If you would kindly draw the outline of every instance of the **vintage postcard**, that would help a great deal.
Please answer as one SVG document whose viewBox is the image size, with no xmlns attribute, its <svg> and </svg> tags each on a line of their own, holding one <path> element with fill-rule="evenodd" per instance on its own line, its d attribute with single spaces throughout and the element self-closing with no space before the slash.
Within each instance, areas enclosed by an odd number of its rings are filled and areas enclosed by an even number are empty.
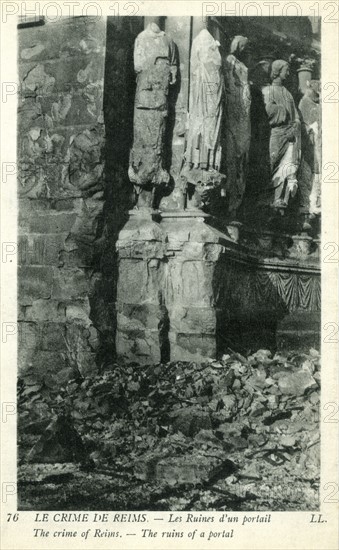
<svg viewBox="0 0 339 550">
<path fill-rule="evenodd" d="M 81 1 L 1 2 L 1 528 L 3 549 L 249 549 L 332 550 L 338 545 L 338 274 L 339 122 L 338 1 L 184 1 Z"/>
</svg>

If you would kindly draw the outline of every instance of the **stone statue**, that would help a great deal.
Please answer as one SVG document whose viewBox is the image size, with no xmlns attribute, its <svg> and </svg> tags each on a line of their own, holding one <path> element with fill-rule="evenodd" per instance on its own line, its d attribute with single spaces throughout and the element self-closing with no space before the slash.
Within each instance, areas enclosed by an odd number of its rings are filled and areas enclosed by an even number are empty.
<svg viewBox="0 0 339 550">
<path fill-rule="evenodd" d="M 230 53 L 226 59 L 225 69 L 226 91 L 226 114 L 225 118 L 227 181 L 228 209 L 229 215 L 231 219 L 236 219 L 236 213 L 242 201 L 245 189 L 248 160 L 251 136 L 251 125 L 250 116 L 251 98 L 248 77 L 248 70 L 243 61 L 246 54 L 246 50 L 248 39 L 242 36 L 235 36 L 231 44 Z"/>
<path fill-rule="evenodd" d="M 155 187 L 168 184 L 170 176 L 163 166 L 163 155 L 164 139 L 168 109 L 168 87 L 176 82 L 177 66 L 177 58 L 175 44 L 159 27 L 155 22 L 151 22 L 136 38 L 134 50 L 134 67 L 137 74 L 137 84 L 134 113 L 134 133 L 128 173 L 130 181 L 134 184 L 138 197 L 137 208 L 153 208 Z"/>
<path fill-rule="evenodd" d="M 320 214 L 321 204 L 321 136 L 321 123 L 320 119 L 321 111 L 319 102 L 320 84 L 319 80 L 311 80 L 306 83 L 305 93 L 299 104 L 299 109 L 302 119 L 301 133 L 302 139 L 302 157 L 300 187 L 301 202 L 300 207 L 302 213 L 306 214 L 315 215 Z"/>
<path fill-rule="evenodd" d="M 283 83 L 289 74 L 289 63 L 283 60 L 275 60 L 272 65 L 271 75 L 272 83 L 262 89 L 268 121 L 271 129 L 270 138 L 270 163 L 271 175 L 270 188 L 273 194 L 270 198 L 272 206 L 278 209 L 283 209 L 287 206 L 290 195 L 294 197 L 298 188 L 297 173 L 300 162 L 301 137 L 300 132 L 300 122 L 293 98 L 290 92 L 284 87 Z"/>
<path fill-rule="evenodd" d="M 184 161 L 184 166 L 181 172 L 181 176 L 184 183 L 184 193 L 186 183 L 194 186 L 191 206 L 200 206 L 201 199 L 203 203 L 205 191 L 221 186 L 224 176 L 219 172 L 221 156 L 220 134 L 223 104 L 223 82 L 221 70 L 221 56 L 219 52 L 219 42 L 214 39 L 207 29 L 202 29 L 193 41 L 190 60 L 190 87 L 189 110 L 189 122 Z"/>
</svg>

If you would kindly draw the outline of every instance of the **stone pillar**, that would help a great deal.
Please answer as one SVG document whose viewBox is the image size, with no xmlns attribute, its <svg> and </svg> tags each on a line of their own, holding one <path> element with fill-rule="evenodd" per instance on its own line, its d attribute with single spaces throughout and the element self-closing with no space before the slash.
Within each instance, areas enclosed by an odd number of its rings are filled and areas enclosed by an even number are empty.
<svg viewBox="0 0 339 550">
<path fill-rule="evenodd" d="M 116 306 L 117 316 L 116 347 L 117 354 L 129 360 L 134 360 L 142 364 L 149 363 L 158 363 L 161 359 L 161 344 L 159 337 L 163 315 L 163 293 L 165 274 L 165 249 L 164 236 L 158 223 L 152 221 L 151 217 L 142 216 L 136 211 L 131 211 L 129 220 L 119 235 L 119 239 L 117 243 L 118 261 L 117 300 Z"/>
<path fill-rule="evenodd" d="M 171 217 L 163 212 L 161 226 L 166 236 L 168 262 L 166 276 L 166 290 L 165 297 L 169 320 L 169 332 L 168 336 L 171 360 L 192 361 L 200 362 L 209 358 L 215 357 L 217 352 L 217 310 L 220 285 L 222 281 L 218 279 L 218 266 L 223 256 L 224 249 L 219 242 L 219 233 L 204 223 L 207 216 L 202 213 L 184 212 L 181 217 Z"/>
<path fill-rule="evenodd" d="M 207 358 L 216 356 L 216 337 L 217 323 L 216 316 L 220 286 L 223 282 L 218 276 L 218 267 L 223 255 L 224 247 L 219 243 L 220 233 L 205 224 L 206 213 L 198 212 L 167 213 L 163 212 L 157 222 L 139 215 L 132 214 L 124 229 L 120 232 L 118 244 L 119 267 L 117 301 L 117 354 L 128 359 L 144 364 L 170 360 L 201 361 Z"/>
</svg>

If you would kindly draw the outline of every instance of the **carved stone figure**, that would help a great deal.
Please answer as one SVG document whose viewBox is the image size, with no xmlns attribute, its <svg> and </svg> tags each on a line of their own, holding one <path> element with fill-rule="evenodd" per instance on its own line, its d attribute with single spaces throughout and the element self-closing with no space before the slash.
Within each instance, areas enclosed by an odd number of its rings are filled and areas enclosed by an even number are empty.
<svg viewBox="0 0 339 550">
<path fill-rule="evenodd" d="M 152 208 L 155 188 L 169 182 L 170 176 L 163 166 L 163 152 L 168 106 L 168 85 L 176 83 L 177 65 L 177 57 L 174 43 L 159 27 L 155 22 L 151 22 L 136 38 L 134 50 L 134 67 L 137 74 L 137 86 L 135 100 L 133 146 L 130 155 L 130 164 L 128 172 L 130 181 L 134 183 L 138 198 L 137 207 L 143 207 Z"/>
<path fill-rule="evenodd" d="M 300 162 L 300 149 L 301 145 L 300 126 L 300 122 L 293 98 L 290 92 L 284 87 L 283 83 L 289 74 L 289 63 L 283 60 L 275 60 L 272 65 L 271 77 L 272 81 L 271 85 L 264 87 L 262 91 L 271 130 L 270 137 L 270 158 L 271 178 L 270 187 L 273 194 L 271 205 L 279 209 L 286 208 L 289 200 L 289 196 L 295 196 L 298 188 L 297 173 Z"/>
<path fill-rule="evenodd" d="M 314 215 L 320 213 L 321 201 L 320 193 L 321 189 L 321 123 L 320 119 L 321 111 L 319 102 L 320 82 L 316 80 L 307 81 L 304 95 L 299 104 L 299 109 L 302 119 L 302 171 L 300 183 L 301 207 L 302 213 Z"/>
<path fill-rule="evenodd" d="M 221 70 L 221 56 L 219 52 L 219 42 L 214 39 L 207 29 L 202 29 L 193 41 L 191 52 L 189 114 L 189 123 L 185 156 L 185 163 L 181 173 L 183 181 L 194 186 L 195 198 L 191 204 L 193 206 L 200 206 L 200 198 L 204 199 L 204 193 L 209 189 L 220 187 L 224 177 L 219 171 L 221 157 L 220 134 L 222 113 L 223 87 L 223 82 Z"/>
<path fill-rule="evenodd" d="M 235 36 L 231 44 L 230 53 L 226 60 L 225 68 L 226 90 L 226 114 L 225 118 L 226 132 L 226 154 L 227 176 L 227 194 L 229 198 L 228 207 L 230 217 L 235 219 L 237 211 L 242 201 L 245 189 L 247 169 L 251 135 L 250 109 L 251 103 L 251 98 L 248 77 L 248 69 L 243 61 L 245 56 L 248 39 L 242 36 Z"/>
</svg>

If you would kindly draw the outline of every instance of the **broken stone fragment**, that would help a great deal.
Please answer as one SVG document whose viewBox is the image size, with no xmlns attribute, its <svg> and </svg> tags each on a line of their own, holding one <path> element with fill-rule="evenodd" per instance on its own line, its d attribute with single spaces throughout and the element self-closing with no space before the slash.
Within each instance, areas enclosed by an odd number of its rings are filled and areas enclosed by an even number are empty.
<svg viewBox="0 0 339 550">
<path fill-rule="evenodd" d="M 258 368 L 254 373 L 254 374 L 247 379 L 247 384 L 248 384 L 256 388 L 262 389 L 266 387 L 266 374 L 265 369 L 261 368 Z"/>
<path fill-rule="evenodd" d="M 279 404 L 279 399 L 277 395 L 272 394 L 268 396 L 268 401 L 267 405 L 269 409 L 274 410 L 278 408 Z"/>
<path fill-rule="evenodd" d="M 200 430 L 209 430 L 212 428 L 211 419 L 209 413 L 201 409 L 196 406 L 191 407 L 183 408 L 176 411 L 171 415 L 173 421 L 172 426 L 175 432 L 181 431 L 185 435 L 190 437 L 194 437 Z"/>
<path fill-rule="evenodd" d="M 292 436 L 288 435 L 283 435 L 280 440 L 282 445 L 285 447 L 293 447 L 296 443 L 296 438 Z"/>
<path fill-rule="evenodd" d="M 308 389 L 308 391 L 317 389 L 318 385 L 314 377 L 307 371 L 302 370 L 279 378 L 278 385 L 281 392 L 286 395 L 302 396 Z"/>
<path fill-rule="evenodd" d="M 260 446 L 259 447 L 263 446 L 267 442 L 267 438 L 264 434 L 260 433 L 258 434 L 250 434 L 248 438 L 248 442 L 254 446 L 256 447 Z"/>
<path fill-rule="evenodd" d="M 268 363 L 272 362 L 272 354 L 270 350 L 260 349 L 262 350 L 259 350 L 254 354 L 252 356 L 248 357 L 249 362 L 252 363 L 256 362 L 259 363 Z"/>
<path fill-rule="evenodd" d="M 234 470 L 234 465 L 229 461 L 224 461 L 220 458 L 209 457 L 195 453 L 192 455 L 188 454 L 184 456 L 176 457 L 161 458 L 157 464 L 155 470 L 155 476 L 158 482 L 162 484 L 171 486 L 179 484 L 201 485 L 211 480 L 220 475 L 227 476 Z"/>
<path fill-rule="evenodd" d="M 241 387 L 241 383 L 239 379 L 237 379 L 239 378 L 235 379 L 232 386 L 232 390 L 235 391 L 239 390 Z"/>
<path fill-rule="evenodd" d="M 265 404 L 258 402 L 260 401 L 254 401 L 251 406 L 249 413 L 251 415 L 255 417 L 260 416 L 265 412 L 267 408 Z"/>
<path fill-rule="evenodd" d="M 245 467 L 238 475 L 239 478 L 246 478 L 253 479 L 257 480 L 262 479 L 262 474 L 260 471 L 260 464 L 256 462 L 252 462 L 252 463 Z"/>
<path fill-rule="evenodd" d="M 215 394 L 215 398 L 210 402 L 210 407 L 212 410 L 221 412 L 221 410 L 225 420 L 229 420 L 236 414 L 237 410 L 237 401 L 236 397 L 232 394 L 227 395 L 223 393 Z"/>
<path fill-rule="evenodd" d="M 198 434 L 196 435 L 194 439 L 195 445 L 199 446 L 203 446 L 204 445 L 211 448 L 223 449 L 223 445 L 221 441 L 215 436 L 211 430 L 200 430 Z"/>
<path fill-rule="evenodd" d="M 235 362 L 231 364 L 231 368 L 233 371 L 236 378 L 242 378 L 247 372 L 247 367 L 241 363 L 239 362 Z"/>
</svg>

